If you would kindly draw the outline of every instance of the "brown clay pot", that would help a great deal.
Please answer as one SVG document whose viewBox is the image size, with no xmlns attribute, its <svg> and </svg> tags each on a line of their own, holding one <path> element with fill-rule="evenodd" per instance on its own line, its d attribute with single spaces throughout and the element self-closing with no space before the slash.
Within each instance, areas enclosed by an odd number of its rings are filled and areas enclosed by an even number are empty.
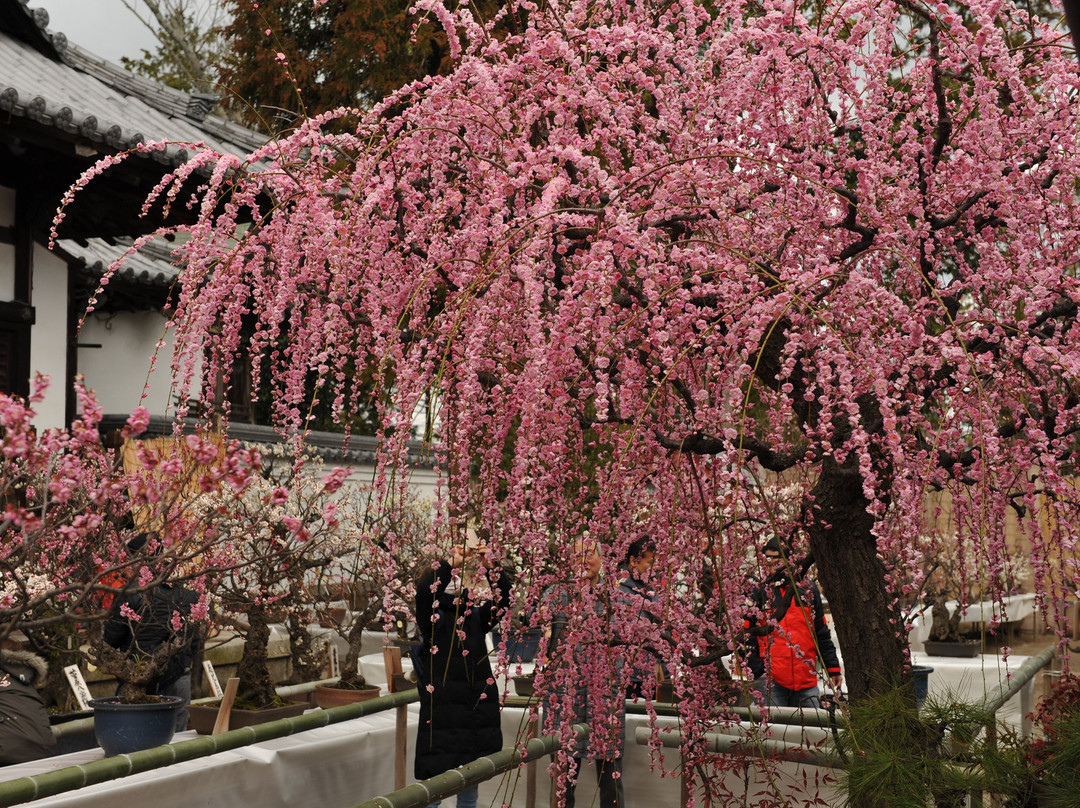
<svg viewBox="0 0 1080 808">
<path fill-rule="evenodd" d="M 315 704 L 324 709 L 328 709 L 371 699 L 380 696 L 380 688 L 376 686 L 371 686 L 361 689 L 338 688 L 330 685 L 315 685 Z"/>
<path fill-rule="evenodd" d="M 306 702 L 291 702 L 283 706 L 258 710 L 232 709 L 230 713 L 229 730 L 263 723 L 284 718 L 290 718 L 302 715 L 311 706 Z M 219 708 L 217 704 L 210 705 L 189 705 L 189 728 L 195 730 L 200 734 L 212 734 Z"/>
<path fill-rule="evenodd" d="M 326 628 L 337 628 L 342 627 L 347 613 L 345 608 L 336 607 L 323 610 L 319 612 L 319 626 Z"/>
<path fill-rule="evenodd" d="M 968 658 L 972 658 L 979 655 L 982 649 L 980 640 L 938 641 L 928 639 L 923 642 L 926 655 Z"/>
<path fill-rule="evenodd" d="M 534 676 L 531 674 L 512 677 L 516 694 L 520 697 L 532 697 L 535 691 L 534 686 Z"/>
</svg>

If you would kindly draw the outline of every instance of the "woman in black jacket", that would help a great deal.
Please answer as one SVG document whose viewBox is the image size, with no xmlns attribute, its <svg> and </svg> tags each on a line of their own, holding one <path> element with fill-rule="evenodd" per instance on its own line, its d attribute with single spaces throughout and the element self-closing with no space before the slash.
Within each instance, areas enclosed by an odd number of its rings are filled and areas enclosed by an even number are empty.
<svg viewBox="0 0 1080 808">
<path fill-rule="evenodd" d="M 488 657 L 486 637 L 509 604 L 510 583 L 506 573 L 491 564 L 486 545 L 454 546 L 449 560 L 436 562 L 417 582 L 416 621 L 424 643 L 419 652 L 420 720 L 417 733 L 414 774 L 418 780 L 426 779 L 502 749 L 502 739 L 499 696 Z M 473 808 L 478 802 L 478 789 L 474 786 L 457 794 L 457 808 Z"/>
</svg>

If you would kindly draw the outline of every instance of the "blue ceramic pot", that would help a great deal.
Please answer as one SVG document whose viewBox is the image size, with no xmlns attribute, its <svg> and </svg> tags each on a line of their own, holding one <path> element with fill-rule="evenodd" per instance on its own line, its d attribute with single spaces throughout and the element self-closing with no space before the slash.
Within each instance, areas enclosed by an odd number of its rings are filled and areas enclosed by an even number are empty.
<svg viewBox="0 0 1080 808">
<path fill-rule="evenodd" d="M 533 662 L 537 653 L 543 633 L 541 627 L 526 629 L 513 630 L 506 640 L 506 647 L 509 662 Z M 492 631 L 494 645 L 498 647 L 502 639 L 501 634 L 497 629 Z"/>
<path fill-rule="evenodd" d="M 928 680 L 929 674 L 933 672 L 934 668 L 924 665 L 912 665 L 912 671 L 917 709 L 921 709 L 926 699 L 928 691 Z"/>
<path fill-rule="evenodd" d="M 177 711 L 184 705 L 180 698 L 161 696 L 158 703 L 138 704 L 127 704 L 118 697 L 93 699 L 89 703 L 94 711 L 94 730 L 97 741 L 107 756 L 125 754 L 151 748 L 169 743 L 174 735 Z"/>
</svg>

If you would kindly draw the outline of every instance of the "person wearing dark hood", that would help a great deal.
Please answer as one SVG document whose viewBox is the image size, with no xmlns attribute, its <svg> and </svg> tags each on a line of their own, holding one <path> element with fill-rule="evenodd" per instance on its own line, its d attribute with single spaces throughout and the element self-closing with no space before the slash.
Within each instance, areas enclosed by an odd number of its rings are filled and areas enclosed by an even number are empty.
<svg viewBox="0 0 1080 808">
<path fill-rule="evenodd" d="M 632 542 L 627 551 L 626 560 L 618 568 L 622 576 L 619 585 L 619 591 L 627 604 L 653 624 L 659 625 L 660 621 L 657 611 L 658 596 L 652 584 L 652 569 L 655 561 L 656 545 L 652 539 L 641 537 Z M 631 668 L 626 694 L 627 699 L 642 698 L 653 693 L 654 688 L 645 687 L 645 682 L 656 679 L 656 670 L 659 659 L 652 653 L 641 651 Z"/>
<path fill-rule="evenodd" d="M 0 766 L 21 763 L 55 755 L 56 743 L 42 699 L 35 687 L 45 680 L 47 668 L 45 660 L 30 651 L 23 650 L 18 643 L 6 640 L 0 650 Z"/>
<path fill-rule="evenodd" d="M 441 560 L 424 572 L 416 586 L 416 624 L 424 642 L 415 661 L 420 687 L 420 716 L 415 745 L 414 777 L 421 781 L 503 749 L 498 687 L 493 676 L 485 636 L 497 625 L 510 602 L 510 578 L 491 558 L 487 544 L 474 539 L 452 548 L 449 560 Z M 456 794 L 456 808 L 474 808 L 478 803 L 478 786 L 471 786 Z"/>
</svg>

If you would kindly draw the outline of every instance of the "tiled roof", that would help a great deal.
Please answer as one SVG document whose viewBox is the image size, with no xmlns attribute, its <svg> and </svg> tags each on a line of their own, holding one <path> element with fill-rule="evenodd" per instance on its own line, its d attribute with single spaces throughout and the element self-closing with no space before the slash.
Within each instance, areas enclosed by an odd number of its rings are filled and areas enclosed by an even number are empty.
<svg viewBox="0 0 1080 808">
<path fill-rule="evenodd" d="M 265 136 L 211 113 L 218 100 L 215 96 L 182 92 L 136 75 L 69 42 L 64 33 L 50 30 L 47 10 L 28 7 L 27 0 L 0 0 L 0 120 L 22 118 L 57 131 L 90 149 L 82 155 L 92 159 L 94 151 L 104 152 L 127 149 L 138 143 L 160 140 L 202 142 L 212 149 L 244 156 L 264 144 Z M 169 289 L 176 275 L 168 245 L 151 244 L 126 261 L 118 276 L 132 290 L 143 290 L 153 296 Z M 59 250 L 78 265 L 91 284 L 131 243 L 131 238 L 59 240 Z M 175 146 L 166 152 L 152 152 L 153 159 L 168 166 L 178 164 L 186 155 Z"/>
<path fill-rule="evenodd" d="M 41 9 L 29 9 L 23 0 L 0 0 L 1 4 L 18 7 L 37 28 L 42 38 L 36 45 L 6 30 L 0 30 L 0 110 L 14 116 L 21 116 L 111 149 L 124 150 L 138 143 L 160 140 L 202 142 L 217 150 L 243 155 L 264 144 L 264 136 L 208 112 L 213 97 L 184 93 L 137 76 L 68 42 L 65 34 L 48 30 L 48 14 Z M 155 159 L 175 164 L 184 156 L 174 147 L 168 154 L 156 153 Z"/>
<path fill-rule="evenodd" d="M 157 242 L 151 242 L 126 260 L 117 275 L 131 285 L 160 289 L 168 288 L 176 277 L 177 269 L 172 262 L 171 247 Z M 132 243 L 133 239 L 117 238 L 111 243 L 103 239 L 89 239 L 81 243 L 74 240 L 62 239 L 57 242 L 58 249 L 69 257 L 82 261 L 86 274 L 99 279 L 110 264 L 123 254 Z"/>
<path fill-rule="evenodd" d="M 372 464 L 377 460 L 378 439 L 370 436 L 352 435 L 347 442 L 343 434 L 318 431 L 312 431 L 305 434 L 304 439 L 305 452 L 310 455 L 318 456 L 330 463 Z M 240 441 L 265 446 L 286 444 L 283 438 L 273 427 L 232 422 L 228 426 L 228 436 Z M 436 463 L 432 448 L 417 440 L 410 440 L 407 449 L 409 465 L 419 468 L 431 468 Z M 147 429 L 138 438 L 142 439 L 173 434 L 174 421 L 152 414 Z M 99 424 L 99 429 L 103 434 L 113 430 L 122 430 L 127 420 L 127 415 L 106 414 Z M 195 432 L 196 422 L 189 418 L 182 429 L 186 435 Z"/>
</svg>

